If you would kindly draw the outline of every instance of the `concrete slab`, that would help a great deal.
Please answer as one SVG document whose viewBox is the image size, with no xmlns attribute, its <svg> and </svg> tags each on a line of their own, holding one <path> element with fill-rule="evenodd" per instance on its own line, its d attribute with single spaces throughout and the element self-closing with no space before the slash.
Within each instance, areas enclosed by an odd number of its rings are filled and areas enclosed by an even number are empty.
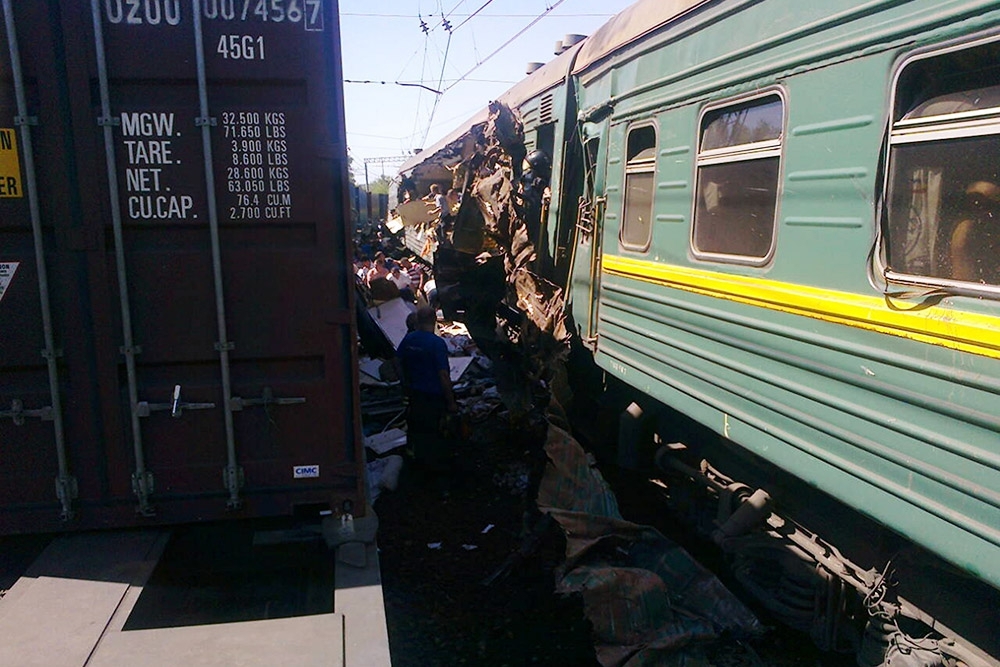
<svg viewBox="0 0 1000 667">
<path fill-rule="evenodd" d="M 0 667 L 107 667 L 132 664 L 154 667 L 274 666 L 309 667 L 313 665 L 375 667 L 391 664 L 377 551 L 371 534 L 369 543 L 354 543 L 364 549 L 363 568 L 337 563 L 334 612 L 272 619 L 125 630 L 127 622 L 171 536 L 166 530 L 65 536 L 55 539 L 0 602 Z"/>
<path fill-rule="evenodd" d="M 224 624 L 206 625 L 123 632 L 119 629 L 109 628 L 86 667 L 119 667 L 123 665 L 142 665 L 146 667 L 229 667 L 236 665 L 243 667 L 271 667 L 278 665 L 301 667 L 340 667 L 344 666 L 344 617 L 339 613 Z"/>
<path fill-rule="evenodd" d="M 359 568 L 338 562 L 336 568 L 336 590 L 334 600 L 335 611 L 344 616 L 344 638 L 345 666 L 350 667 L 390 667 L 391 661 L 377 547 L 375 543 L 365 544 L 366 554 L 364 567 Z"/>
<path fill-rule="evenodd" d="M 132 585 L 144 582 L 150 575 L 169 537 L 168 532 L 145 531 L 71 535 L 55 539 L 16 583 L 0 603 L 0 665 L 24 667 L 78 667 L 86 664 L 95 646 Z"/>
</svg>

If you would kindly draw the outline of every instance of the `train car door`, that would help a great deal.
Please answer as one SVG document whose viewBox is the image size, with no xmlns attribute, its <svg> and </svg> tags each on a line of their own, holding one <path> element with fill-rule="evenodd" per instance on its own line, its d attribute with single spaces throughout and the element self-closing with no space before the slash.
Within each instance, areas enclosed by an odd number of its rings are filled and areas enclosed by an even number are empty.
<svg viewBox="0 0 1000 667">
<path fill-rule="evenodd" d="M 571 294 L 578 333 L 588 346 L 596 347 L 599 284 L 600 280 L 603 226 L 606 198 L 604 191 L 606 151 L 602 150 L 602 140 L 605 135 L 605 125 L 596 128 L 590 127 L 584 134 L 584 193 L 579 202 L 573 264 L 571 270 Z"/>
</svg>

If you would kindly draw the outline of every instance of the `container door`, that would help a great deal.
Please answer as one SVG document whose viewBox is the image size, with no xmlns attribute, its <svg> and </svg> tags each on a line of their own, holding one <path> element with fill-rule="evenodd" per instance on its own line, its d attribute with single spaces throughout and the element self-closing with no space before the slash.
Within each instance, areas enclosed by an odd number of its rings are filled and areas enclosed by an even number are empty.
<svg viewBox="0 0 1000 667">
<path fill-rule="evenodd" d="M 74 196 L 65 188 L 77 178 L 65 138 L 71 136 L 65 92 L 55 83 L 64 78 L 58 38 L 46 3 L 4 1 L 0 9 L 4 20 L 0 32 L 0 533 L 57 528 L 74 519 L 79 502 L 99 496 L 95 409 L 90 376 L 92 345 L 86 322 L 86 281 L 79 251 L 91 243 L 74 209 Z M 52 196 L 58 189 L 64 196 Z"/>
<path fill-rule="evenodd" d="M 45 136 L 54 146 L 39 162 L 42 202 L 66 202 L 65 222 L 56 209 L 51 224 L 72 227 L 46 251 L 72 279 L 58 282 L 55 312 L 60 341 L 78 340 L 79 378 L 63 380 L 68 415 L 80 423 L 70 438 L 72 456 L 94 481 L 83 484 L 75 526 L 115 526 L 292 512 L 296 507 L 361 506 L 360 434 L 355 387 L 354 329 L 347 257 L 346 165 L 336 0 L 278 2 L 94 0 L 90 2 L 51 2 L 24 19 L 29 35 L 60 35 L 35 50 L 55 55 L 32 79 L 44 95 L 63 96 L 52 105 L 65 126 Z M 3 332 L 24 319 L 15 347 L 1 346 L 4 375 L 17 374 L 16 391 L 1 390 L 8 405 L 17 393 L 26 408 L 48 405 L 37 287 L 26 204 L 12 199 L 0 205 L 15 213 L 0 221 L 16 243 L 0 262 L 9 284 L 0 303 Z M 32 435 L 21 467 L 42 470 L 49 497 L 58 469 L 42 452 L 43 431 Z M 53 255 L 62 239 L 68 257 Z M 2 319 L 11 302 L 17 317 Z M 0 428 L 25 428 L 7 419 Z M 41 494 L 40 482 L 31 482 L 31 493 Z"/>
</svg>

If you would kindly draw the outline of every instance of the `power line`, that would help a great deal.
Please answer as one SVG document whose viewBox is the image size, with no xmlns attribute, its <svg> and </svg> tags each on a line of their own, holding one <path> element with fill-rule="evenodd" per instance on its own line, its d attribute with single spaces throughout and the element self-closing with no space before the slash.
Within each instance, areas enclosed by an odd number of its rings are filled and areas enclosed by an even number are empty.
<svg viewBox="0 0 1000 667">
<path fill-rule="evenodd" d="M 341 12 L 339 16 L 344 16 L 364 18 L 388 18 L 412 20 L 415 17 L 411 14 L 389 14 L 367 13 L 357 13 Z M 591 18 L 612 17 L 616 14 L 610 13 L 579 13 L 575 14 L 558 14 L 557 16 L 561 18 Z M 483 15 L 483 18 L 532 18 L 536 16 L 535 14 L 498 14 L 491 13 Z M 446 17 L 453 18 L 467 18 L 475 14 L 455 14 L 449 13 Z M 439 23 L 433 27 L 428 29 L 433 30 L 443 25 Z"/>
<path fill-rule="evenodd" d="M 467 17 L 467 18 L 454 28 L 454 30 L 457 30 L 467 23 L 489 5 L 494 1 L 492 0 L 486 0 L 486 2 L 478 9 Z"/>
<path fill-rule="evenodd" d="M 446 87 L 443 92 L 446 92 L 462 81 L 469 75 L 509 45 L 566 0 L 558 0 L 543 12 L 539 15 L 526 26 L 509 39 L 502 45 L 478 63 L 471 69 L 453 83 Z"/>
<path fill-rule="evenodd" d="M 344 83 L 361 84 L 396 85 L 406 87 L 415 87 L 425 89 L 437 95 L 441 95 L 443 91 L 435 89 L 421 83 L 414 83 L 395 81 L 361 80 L 357 80 L 343 79 Z"/>
</svg>

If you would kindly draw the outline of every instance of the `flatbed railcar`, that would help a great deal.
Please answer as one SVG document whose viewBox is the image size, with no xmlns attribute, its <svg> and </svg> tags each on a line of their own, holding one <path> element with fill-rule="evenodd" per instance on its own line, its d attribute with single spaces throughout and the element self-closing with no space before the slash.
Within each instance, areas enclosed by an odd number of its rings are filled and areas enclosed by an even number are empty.
<svg viewBox="0 0 1000 667">
<path fill-rule="evenodd" d="M 1000 162 L 1000 3 L 962 0 L 797 3 L 790 0 L 642 0 L 500 98 L 520 116 L 527 152 L 539 148 L 552 156 L 551 202 L 535 242 L 548 261 L 548 276 L 566 289 L 575 334 L 610 381 L 625 386 L 635 404 L 622 432 L 653 433 L 638 460 L 656 460 L 674 494 L 682 478 L 712 492 L 712 535 L 731 556 L 741 581 L 776 613 L 812 633 L 823 648 L 858 651 L 861 664 L 1000 665 Z M 479 116 L 401 168 L 418 183 L 445 182 L 483 118 Z"/>
<path fill-rule="evenodd" d="M 0 534 L 125 527 L 292 514 L 364 509 L 349 240 L 351 235 L 337 1 L 235 2 L 231 0 L 4 0 L 0 36 L 0 461 Z"/>
</svg>

